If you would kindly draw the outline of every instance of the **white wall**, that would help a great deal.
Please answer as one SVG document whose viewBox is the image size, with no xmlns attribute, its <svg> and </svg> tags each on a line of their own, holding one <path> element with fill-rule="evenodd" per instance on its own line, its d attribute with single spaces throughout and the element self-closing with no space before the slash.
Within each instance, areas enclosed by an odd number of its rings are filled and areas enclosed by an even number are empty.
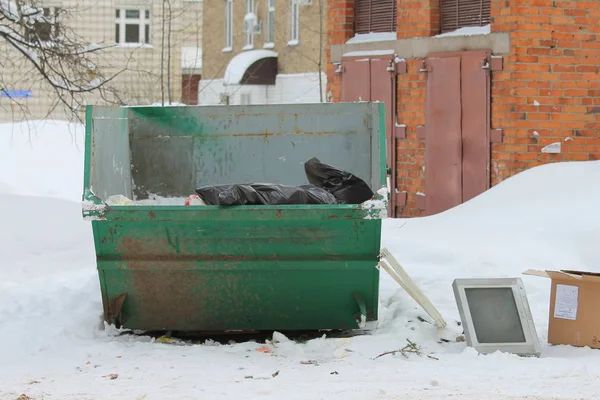
<svg viewBox="0 0 600 400">
<path fill-rule="evenodd" d="M 233 105 L 246 104 L 271 104 L 294 103 L 316 103 L 320 102 L 319 90 L 319 73 L 306 73 L 302 74 L 281 74 L 276 76 L 276 85 L 229 85 L 225 86 L 222 79 L 217 79 L 210 81 L 201 81 L 199 89 L 199 105 L 214 105 L 221 104 L 221 95 L 226 94 L 230 96 L 229 104 Z M 325 101 L 325 96 L 327 80 L 326 73 L 321 73 L 323 101 Z"/>
</svg>

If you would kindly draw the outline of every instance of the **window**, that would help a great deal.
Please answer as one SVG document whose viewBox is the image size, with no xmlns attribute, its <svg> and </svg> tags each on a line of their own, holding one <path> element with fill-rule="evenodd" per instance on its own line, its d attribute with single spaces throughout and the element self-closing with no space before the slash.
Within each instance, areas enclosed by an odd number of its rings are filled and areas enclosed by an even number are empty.
<svg viewBox="0 0 600 400">
<path fill-rule="evenodd" d="M 291 18 L 290 25 L 291 26 L 290 33 L 290 39 L 287 45 L 297 45 L 299 42 L 299 4 L 295 0 L 291 0 L 291 5 L 290 14 Z"/>
<path fill-rule="evenodd" d="M 254 48 L 254 37 L 253 26 L 252 24 L 256 22 L 256 16 L 254 13 L 254 0 L 246 0 L 246 13 L 244 21 L 244 24 L 246 28 L 246 46 L 243 48 L 247 50 Z"/>
<path fill-rule="evenodd" d="M 56 7 L 51 7 L 49 8 L 43 8 L 43 14 L 41 15 L 34 21 L 33 26 L 27 27 L 25 31 L 25 36 L 28 42 L 48 42 L 58 38 L 60 31 L 59 16 L 61 12 L 61 9 Z"/>
<path fill-rule="evenodd" d="M 490 24 L 490 0 L 440 0 L 441 32 L 444 33 L 465 27 L 478 26 L 484 26 Z"/>
<path fill-rule="evenodd" d="M 232 0 L 225 0 L 225 47 L 222 51 L 232 51 L 233 43 L 233 24 L 232 26 L 233 20 L 233 7 Z"/>
<path fill-rule="evenodd" d="M 356 0 L 355 11 L 355 34 L 367 34 L 373 32 L 396 32 L 397 0 Z"/>
<path fill-rule="evenodd" d="M 275 40 L 275 0 L 267 0 L 267 23 L 266 32 L 265 47 L 273 47 Z"/>
<path fill-rule="evenodd" d="M 241 93 L 240 96 L 240 105 L 250 105 L 251 103 L 251 93 L 247 92 L 249 93 Z"/>
<path fill-rule="evenodd" d="M 115 42 L 118 44 L 150 44 L 150 11 L 142 9 L 116 9 Z"/>
</svg>

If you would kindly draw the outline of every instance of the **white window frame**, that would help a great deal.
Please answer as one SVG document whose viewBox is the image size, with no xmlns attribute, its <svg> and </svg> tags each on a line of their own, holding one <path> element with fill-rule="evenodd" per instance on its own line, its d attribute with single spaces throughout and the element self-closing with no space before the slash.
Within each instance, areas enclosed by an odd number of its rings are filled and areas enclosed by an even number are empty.
<svg viewBox="0 0 600 400">
<path fill-rule="evenodd" d="M 265 42 L 263 46 L 265 48 L 274 48 L 275 44 L 275 0 L 268 0 L 266 5 L 267 9 L 267 14 L 265 30 L 266 35 Z"/>
<path fill-rule="evenodd" d="M 246 44 L 243 48 L 243 50 L 250 50 L 254 48 L 254 33 L 252 32 L 247 32 L 246 35 Z M 251 13 L 254 13 L 254 0 L 246 0 L 246 12 L 245 16 Z M 245 20 L 244 22 L 244 27 L 245 25 Z"/>
<path fill-rule="evenodd" d="M 295 46 L 299 44 L 299 32 L 300 26 L 299 22 L 300 6 L 296 0 L 291 0 L 290 13 L 290 39 L 288 42 L 288 46 Z"/>
<path fill-rule="evenodd" d="M 153 47 L 150 41 L 150 37 L 146 37 L 146 26 L 148 26 L 148 36 L 151 36 L 151 17 L 150 10 L 146 8 L 126 7 L 116 9 L 119 11 L 119 17 L 116 17 L 116 24 L 119 28 L 119 39 L 118 43 L 115 36 L 115 42 L 118 46 L 123 47 L 136 46 Z M 139 37 L 137 42 L 126 42 L 126 25 L 138 25 L 139 32 L 138 30 Z M 126 11 L 139 11 L 141 17 L 137 18 L 126 18 Z"/>
<path fill-rule="evenodd" d="M 233 0 L 224 0 L 225 8 L 225 47 L 221 50 L 224 52 L 231 52 L 233 49 Z"/>
<path fill-rule="evenodd" d="M 240 105 L 251 105 L 252 103 L 252 93 L 250 92 L 243 92 L 241 93 L 240 94 Z"/>
</svg>

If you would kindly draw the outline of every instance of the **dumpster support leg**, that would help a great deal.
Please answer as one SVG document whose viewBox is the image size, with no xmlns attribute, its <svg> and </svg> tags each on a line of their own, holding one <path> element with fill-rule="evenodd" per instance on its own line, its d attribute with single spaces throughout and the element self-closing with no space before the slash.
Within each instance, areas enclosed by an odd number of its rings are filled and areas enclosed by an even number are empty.
<svg viewBox="0 0 600 400">
<path fill-rule="evenodd" d="M 109 307 L 108 314 L 106 318 L 109 323 L 114 323 L 120 325 L 120 321 L 117 321 L 120 315 L 122 307 L 126 298 L 128 293 L 124 292 L 110 301 L 110 305 Z"/>
<path fill-rule="evenodd" d="M 360 294 L 356 292 L 353 293 L 353 294 L 356 301 L 359 307 L 361 315 L 361 318 L 359 322 L 359 326 L 360 328 L 364 328 L 366 322 L 367 314 L 366 307 L 366 303 L 364 297 Z"/>
</svg>

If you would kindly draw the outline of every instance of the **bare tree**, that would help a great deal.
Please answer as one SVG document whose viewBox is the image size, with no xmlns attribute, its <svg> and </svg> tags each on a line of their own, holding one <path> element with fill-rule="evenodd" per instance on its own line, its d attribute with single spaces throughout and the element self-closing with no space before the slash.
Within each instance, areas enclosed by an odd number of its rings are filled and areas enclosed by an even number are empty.
<svg viewBox="0 0 600 400">
<path fill-rule="evenodd" d="M 84 103 L 86 94 L 97 93 L 105 103 L 122 104 L 117 92 L 110 84 L 123 70 L 105 74 L 103 68 L 109 69 L 103 57 L 103 51 L 113 45 L 104 46 L 90 43 L 70 29 L 68 24 L 69 10 L 57 8 L 42 8 L 37 0 L 0 0 L 0 36 L 30 68 L 27 79 L 31 81 L 44 81 L 56 95 L 56 102 L 52 109 L 62 103 L 74 117 L 79 118 L 78 110 Z M 0 90 L 4 91 L 5 98 L 11 96 L 5 89 L 8 80 L 2 72 L 9 70 L 8 65 L 15 62 L 14 57 L 0 56 Z M 18 102 L 18 100 L 11 97 L 11 101 Z M 27 73 L 25 69 L 21 73 Z"/>
</svg>

